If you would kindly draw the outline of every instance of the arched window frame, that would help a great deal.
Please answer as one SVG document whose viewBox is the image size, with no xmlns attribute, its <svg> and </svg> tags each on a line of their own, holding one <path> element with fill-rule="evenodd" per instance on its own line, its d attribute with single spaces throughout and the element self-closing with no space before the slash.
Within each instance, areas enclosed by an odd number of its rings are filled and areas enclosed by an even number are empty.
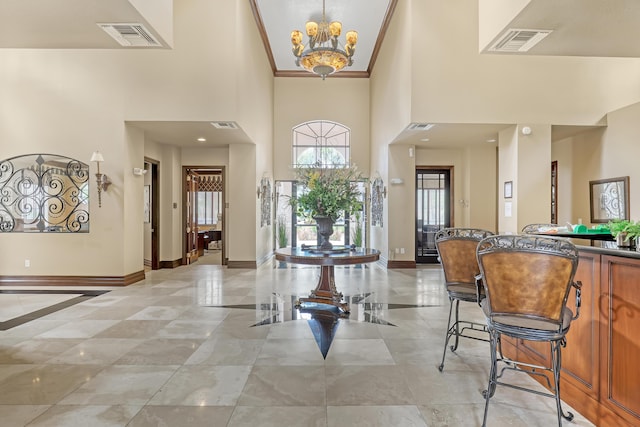
<svg viewBox="0 0 640 427">
<path fill-rule="evenodd" d="M 348 167 L 350 164 L 350 129 L 342 124 L 336 122 L 320 120 L 316 120 L 299 124 L 292 129 L 292 161 L 293 167 L 304 167 L 313 166 L 321 168 L 338 167 Z"/>
</svg>

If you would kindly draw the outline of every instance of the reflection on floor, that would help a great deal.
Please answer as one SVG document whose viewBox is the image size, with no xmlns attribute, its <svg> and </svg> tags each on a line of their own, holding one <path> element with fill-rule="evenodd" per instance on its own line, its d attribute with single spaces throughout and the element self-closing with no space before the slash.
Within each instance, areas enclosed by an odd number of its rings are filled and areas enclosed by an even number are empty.
<svg viewBox="0 0 640 427">
<path fill-rule="evenodd" d="M 480 391 L 486 386 L 489 366 L 487 342 L 463 340 L 457 352 L 448 354 L 443 373 L 438 372 L 448 312 L 448 300 L 442 285 L 442 270 L 435 266 L 410 270 L 387 270 L 374 265 L 363 269 L 335 268 L 338 290 L 349 296 L 352 310 L 350 317 L 291 309 L 294 298 L 308 294 L 317 281 L 318 268 L 276 268 L 270 263 L 252 271 L 197 263 L 191 266 L 149 272 L 145 281 L 100 295 L 0 332 L 0 424 L 4 426 L 210 426 L 480 426 L 484 404 Z M 521 392 L 497 390 L 489 414 L 489 426 L 547 426 L 555 423 L 554 400 Z M 460 308 L 466 317 L 483 321 L 478 305 L 466 304 Z M 570 426 L 592 426 L 579 413 Z M 534 387 L 536 382 L 525 376 L 516 380 Z"/>
</svg>

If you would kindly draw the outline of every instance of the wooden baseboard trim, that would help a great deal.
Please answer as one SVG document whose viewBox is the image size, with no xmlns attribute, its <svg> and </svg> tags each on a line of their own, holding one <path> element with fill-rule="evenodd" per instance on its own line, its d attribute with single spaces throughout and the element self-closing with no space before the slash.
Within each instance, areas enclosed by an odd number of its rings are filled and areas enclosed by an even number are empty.
<svg viewBox="0 0 640 427">
<path fill-rule="evenodd" d="M 126 286 L 145 279 L 144 269 L 124 276 L 0 276 L 0 286 Z"/>
<path fill-rule="evenodd" d="M 152 265 L 152 261 L 147 259 L 144 259 L 144 266 L 149 267 L 153 266 Z"/>
<path fill-rule="evenodd" d="M 415 269 L 416 267 L 416 263 L 415 261 L 393 260 L 389 260 L 387 263 L 387 268 L 395 268 L 399 269 L 403 268 L 406 269 L 410 268 Z"/>
<path fill-rule="evenodd" d="M 182 265 L 182 260 L 180 257 L 180 259 L 165 261 L 160 261 L 159 266 L 159 268 L 168 268 L 173 269 L 171 268 L 176 268 Z"/>
<path fill-rule="evenodd" d="M 252 269 L 257 269 L 257 262 L 255 261 L 235 261 L 229 260 L 227 264 L 227 268 L 233 268 Z"/>
</svg>

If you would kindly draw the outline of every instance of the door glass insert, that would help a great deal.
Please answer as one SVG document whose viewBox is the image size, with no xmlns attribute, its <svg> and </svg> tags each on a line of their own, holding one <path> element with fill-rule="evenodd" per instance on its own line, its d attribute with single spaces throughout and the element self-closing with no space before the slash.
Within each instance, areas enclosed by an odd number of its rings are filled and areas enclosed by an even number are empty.
<svg viewBox="0 0 640 427">
<path fill-rule="evenodd" d="M 435 243 L 435 235 L 437 231 L 450 226 L 450 170 L 424 169 L 417 170 L 416 177 L 416 263 L 438 263 Z"/>
</svg>

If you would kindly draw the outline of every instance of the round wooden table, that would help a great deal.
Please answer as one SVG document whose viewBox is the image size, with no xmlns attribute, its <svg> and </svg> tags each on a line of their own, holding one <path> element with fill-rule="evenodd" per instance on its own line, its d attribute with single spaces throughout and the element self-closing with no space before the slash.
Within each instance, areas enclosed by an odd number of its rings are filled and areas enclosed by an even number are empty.
<svg viewBox="0 0 640 427">
<path fill-rule="evenodd" d="M 334 266 L 339 265 L 353 265 L 374 262 L 379 260 L 380 252 L 375 249 L 365 248 L 347 249 L 343 251 L 330 253 L 300 248 L 289 248 L 276 249 L 275 256 L 277 260 L 294 264 L 317 265 L 321 267 L 320 276 L 316 288 L 312 290 L 308 298 L 300 298 L 295 305 L 299 306 L 306 302 L 325 304 L 336 306 L 345 313 L 349 313 L 350 309 L 347 303 L 342 302 L 343 294 L 337 291 L 334 276 Z"/>
</svg>

